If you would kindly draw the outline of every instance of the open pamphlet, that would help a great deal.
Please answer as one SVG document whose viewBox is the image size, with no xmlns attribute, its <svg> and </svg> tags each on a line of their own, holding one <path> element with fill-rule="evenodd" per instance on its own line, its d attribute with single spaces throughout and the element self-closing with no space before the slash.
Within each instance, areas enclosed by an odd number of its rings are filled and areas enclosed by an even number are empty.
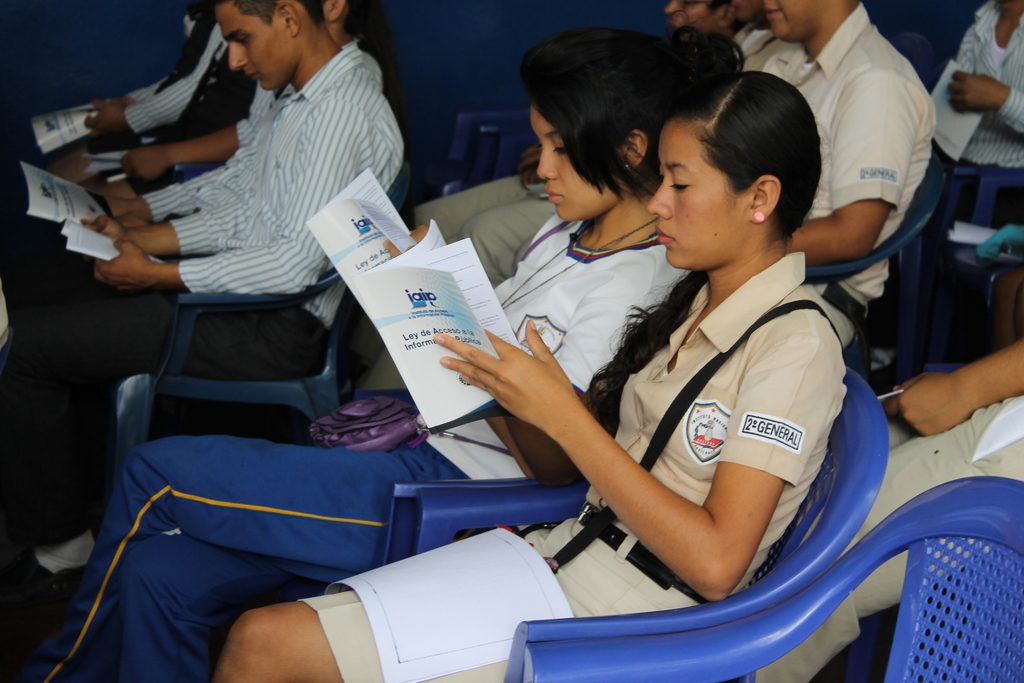
<svg viewBox="0 0 1024 683">
<path fill-rule="evenodd" d="M 73 183 L 69 182 L 22 161 L 21 165 L 25 179 L 28 196 L 28 215 L 57 222 L 70 218 L 78 220 L 85 218 L 92 218 L 109 213 L 109 206 L 102 196 L 92 193 Z"/>
<path fill-rule="evenodd" d="M 30 119 L 37 144 L 44 155 L 69 143 L 85 138 L 89 130 L 85 125 L 85 119 L 96 111 L 90 104 L 34 116 Z"/>
<path fill-rule="evenodd" d="M 949 86 L 954 72 L 962 69 L 955 60 L 950 60 L 932 91 L 932 96 L 936 114 L 935 141 L 944 152 L 954 160 L 959 160 L 978 126 L 982 117 L 982 112 L 960 112 L 953 109 L 949 97 Z"/>
<path fill-rule="evenodd" d="M 380 655 L 384 680 L 390 683 L 421 681 L 506 660 L 516 628 L 522 621 L 573 617 L 569 604 L 547 562 L 524 540 L 507 530 L 497 529 L 346 579 L 339 583 L 355 590 L 364 608 Z M 341 585 L 333 584 L 328 592 L 336 592 Z"/>
<path fill-rule="evenodd" d="M 382 337 L 425 422 L 432 432 L 504 412 L 487 393 L 466 383 L 458 374 L 439 365 L 442 357 L 452 354 L 434 344 L 433 336 L 444 332 L 495 356 L 494 349 L 483 330 L 487 330 L 511 344 L 519 345 L 487 278 L 472 243 L 467 239 L 448 246 L 433 221 L 425 238 L 417 245 L 371 171 L 366 171 L 306 223 Z M 388 239 L 403 253 L 393 259 L 384 246 Z"/>
</svg>

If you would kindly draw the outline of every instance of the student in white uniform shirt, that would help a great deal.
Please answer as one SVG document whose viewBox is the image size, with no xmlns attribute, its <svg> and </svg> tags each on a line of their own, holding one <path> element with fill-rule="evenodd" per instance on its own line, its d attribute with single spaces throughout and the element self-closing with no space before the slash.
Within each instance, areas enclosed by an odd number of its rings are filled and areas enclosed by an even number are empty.
<svg viewBox="0 0 1024 683">
<path fill-rule="evenodd" d="M 582 475 L 593 485 L 583 515 L 526 537 L 536 551 L 559 567 L 556 577 L 575 616 L 618 614 L 674 608 L 723 598 L 742 587 L 788 524 L 823 460 L 830 428 L 843 397 L 841 347 L 822 310 L 789 310 L 743 337 L 771 309 L 815 308 L 820 299 L 803 284 L 803 257 L 786 253 L 786 241 L 811 206 L 821 165 L 814 117 L 799 92 L 779 79 L 760 72 L 716 76 L 681 94 L 681 101 L 663 130 L 659 151 L 665 180 L 647 207 L 658 215 L 658 231 L 670 264 L 693 271 L 659 305 L 634 318 L 614 359 L 596 375 L 583 401 L 534 328 L 527 337 L 530 354 L 497 339 L 497 358 L 442 334 L 435 341 L 459 355 L 441 363 L 489 392 L 514 415 L 543 433 L 547 441 L 524 453 L 525 467 L 543 480 Z M 254 611 L 235 623 L 214 679 L 217 683 L 299 680 L 364 682 L 383 680 L 377 650 L 362 604 L 349 591 Z M 682 393 L 689 401 L 664 446 L 645 453 L 667 408 Z M 504 661 L 456 673 L 453 680 L 492 681 L 503 678 Z M 733 346 L 736 350 L 697 391 L 682 389 L 712 359 Z M 750 424 L 788 426 L 795 438 L 784 444 L 766 437 Z M 409 617 L 444 630 L 446 612 Z M 569 541 L 590 538 L 579 554 L 566 553 Z M 419 680 L 448 675 L 452 667 L 422 673 Z M 463 592 L 447 591 L 457 613 Z M 464 641 L 449 641 L 445 652 L 463 649 Z M 608 523 L 606 505 L 615 510 L 614 525 Z M 653 465 L 639 466 L 653 455 L 662 456 Z"/>
<path fill-rule="evenodd" d="M 121 649 L 121 680 L 153 680 L 158 671 L 163 680 L 198 680 L 208 669 L 206 638 L 210 628 L 226 621 L 244 602 L 299 576 L 328 583 L 340 574 L 362 571 L 376 565 L 394 481 L 524 475 L 509 453 L 436 435 L 418 446 L 403 445 L 387 452 L 329 450 L 223 437 L 175 438 L 146 443 L 127 456 L 81 584 L 60 637 L 40 650 L 22 673 L 25 680 L 40 680 L 56 668 L 112 681 L 110 648 Z M 657 301 L 680 273 L 667 264 L 646 204 L 658 183 L 657 140 L 675 94 L 705 74 L 738 70 L 740 56 L 729 41 L 697 37 L 684 49 L 673 48 L 659 38 L 638 33 L 596 29 L 574 33 L 563 40 L 604 47 L 600 53 L 554 50 L 523 68 L 523 78 L 534 108 L 533 123 L 544 147 L 539 169 L 560 218 L 545 225 L 516 277 L 497 290 L 513 326 L 524 339 L 527 319 L 543 327 L 576 388 L 586 390 L 594 373 L 610 359 L 626 317 L 633 308 Z M 533 448 L 542 435 L 525 423 L 511 418 L 493 420 L 494 433 L 481 424 L 474 432 L 512 452 Z M 154 653 L 171 653 L 156 666 Z"/>
</svg>

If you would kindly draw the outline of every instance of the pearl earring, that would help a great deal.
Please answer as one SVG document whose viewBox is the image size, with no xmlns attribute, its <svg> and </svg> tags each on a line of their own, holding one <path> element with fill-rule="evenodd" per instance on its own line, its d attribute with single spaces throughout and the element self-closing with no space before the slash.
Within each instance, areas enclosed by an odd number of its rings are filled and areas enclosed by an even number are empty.
<svg viewBox="0 0 1024 683">
<path fill-rule="evenodd" d="M 756 211 L 754 215 L 754 222 L 759 224 L 764 222 L 767 219 L 764 213 L 760 211 Z"/>
</svg>

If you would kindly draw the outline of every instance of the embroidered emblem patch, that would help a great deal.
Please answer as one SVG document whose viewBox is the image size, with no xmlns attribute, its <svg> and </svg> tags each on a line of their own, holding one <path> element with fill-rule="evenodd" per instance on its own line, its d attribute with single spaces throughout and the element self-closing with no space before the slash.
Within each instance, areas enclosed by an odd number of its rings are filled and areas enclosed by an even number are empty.
<svg viewBox="0 0 1024 683">
<path fill-rule="evenodd" d="M 731 413 L 718 401 L 698 398 L 689 409 L 684 420 L 684 441 L 691 456 L 698 464 L 707 465 L 719 456 L 724 445 Z"/>
<path fill-rule="evenodd" d="M 871 180 L 876 179 L 895 184 L 898 184 L 898 170 L 884 167 L 862 167 L 860 170 L 860 180 Z"/>
<path fill-rule="evenodd" d="M 739 432 L 740 435 L 748 437 L 778 446 L 795 454 L 800 454 L 805 434 L 804 429 L 798 425 L 778 417 L 752 412 L 748 412 L 744 414 Z"/>
<path fill-rule="evenodd" d="M 547 316 L 535 316 L 527 314 L 524 317 L 519 327 L 516 332 L 516 336 L 523 348 L 528 350 L 526 342 L 526 326 L 527 322 L 532 320 L 541 338 L 552 354 L 556 354 L 563 342 L 566 332 L 553 324 Z"/>
</svg>

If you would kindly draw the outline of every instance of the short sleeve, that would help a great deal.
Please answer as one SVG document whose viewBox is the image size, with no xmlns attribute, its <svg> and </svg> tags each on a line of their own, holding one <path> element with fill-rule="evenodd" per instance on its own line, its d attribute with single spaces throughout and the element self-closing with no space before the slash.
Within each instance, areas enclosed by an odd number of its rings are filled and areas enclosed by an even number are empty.
<svg viewBox="0 0 1024 683">
<path fill-rule="evenodd" d="M 888 71 L 872 70 L 853 77 L 840 95 L 833 120 L 829 122 L 830 169 L 828 181 L 832 206 L 838 208 L 862 200 L 879 199 L 897 207 L 910 169 L 913 154 L 928 105 L 924 95 L 915 92 L 912 84 L 902 75 Z"/>
<path fill-rule="evenodd" d="M 774 330 L 769 327 L 754 334 L 748 343 L 757 345 L 748 358 L 749 365 L 740 384 L 720 461 L 737 463 L 770 473 L 791 484 L 796 485 L 816 452 L 823 452 L 831 425 L 840 408 L 845 389 L 842 384 L 844 370 L 839 345 L 823 317 L 817 312 L 808 311 L 788 315 Z"/>
</svg>

